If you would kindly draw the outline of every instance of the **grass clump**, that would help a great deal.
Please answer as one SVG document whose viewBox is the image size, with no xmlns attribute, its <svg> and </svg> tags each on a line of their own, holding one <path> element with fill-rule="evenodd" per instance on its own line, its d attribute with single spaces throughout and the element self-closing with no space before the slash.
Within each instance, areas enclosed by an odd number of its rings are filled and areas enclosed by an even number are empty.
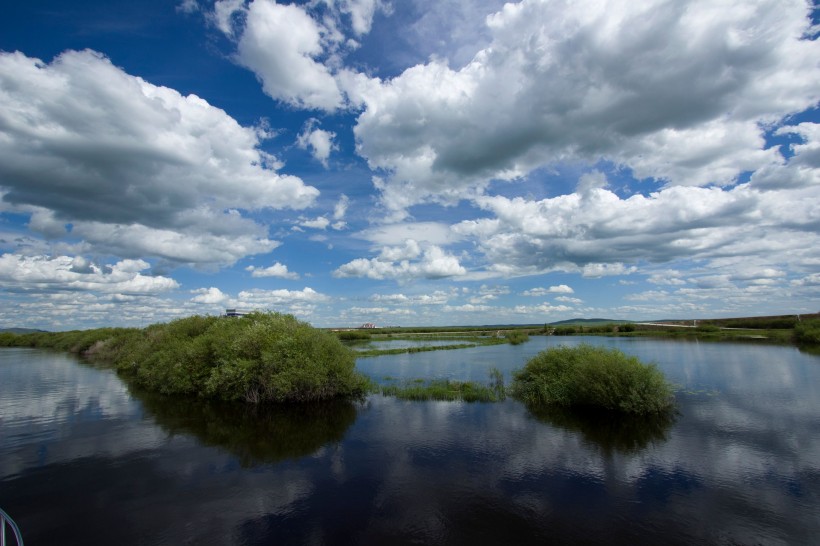
<svg viewBox="0 0 820 546">
<path fill-rule="evenodd" d="M 672 389 L 660 371 L 653 365 L 642 364 L 635 356 L 629 356 L 618 350 L 583 344 L 576 347 L 559 346 L 543 351 L 531 359 L 522 369 L 513 374 L 512 395 L 526 404 L 535 407 L 593 408 L 630 414 L 648 414 L 668 411 L 674 407 Z"/>
<path fill-rule="evenodd" d="M 385 396 L 390 396 L 405 400 L 422 401 L 434 400 L 439 401 L 493 402 L 498 400 L 496 392 L 490 387 L 471 381 L 464 382 L 445 379 L 426 381 L 412 381 L 399 384 L 378 386 L 374 391 Z"/>
<path fill-rule="evenodd" d="M 490 384 L 485 385 L 471 381 L 456 381 L 448 379 L 430 380 L 419 379 L 407 380 L 400 384 L 378 385 L 373 387 L 372 392 L 405 400 L 422 401 L 434 400 L 439 401 L 494 402 L 503 401 L 506 397 L 506 391 L 503 374 L 497 369 L 490 369 Z"/>
<path fill-rule="evenodd" d="M 340 331 L 335 333 L 338 338 L 343 341 L 365 341 L 370 340 L 372 336 L 369 332 L 359 331 Z"/>
<path fill-rule="evenodd" d="M 521 344 L 529 340 L 529 336 L 528 332 L 521 330 L 511 330 L 505 334 L 505 338 L 508 343 L 512 345 L 516 345 Z"/>
</svg>

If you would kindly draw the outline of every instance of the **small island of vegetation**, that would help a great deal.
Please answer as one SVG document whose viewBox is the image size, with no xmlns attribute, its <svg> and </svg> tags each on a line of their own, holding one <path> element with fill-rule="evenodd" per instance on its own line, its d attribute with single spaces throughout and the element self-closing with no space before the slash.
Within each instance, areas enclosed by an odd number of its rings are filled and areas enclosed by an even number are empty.
<svg viewBox="0 0 820 546">
<path fill-rule="evenodd" d="M 672 389 L 660 371 L 654 365 L 641 363 L 637 357 L 627 355 L 617 349 L 582 344 L 576 347 L 558 346 L 543 351 L 528 361 L 523 369 L 513 374 L 512 395 L 529 406 L 536 408 L 547 407 L 597 409 L 635 415 L 656 414 L 670 411 L 674 405 Z"/>
</svg>

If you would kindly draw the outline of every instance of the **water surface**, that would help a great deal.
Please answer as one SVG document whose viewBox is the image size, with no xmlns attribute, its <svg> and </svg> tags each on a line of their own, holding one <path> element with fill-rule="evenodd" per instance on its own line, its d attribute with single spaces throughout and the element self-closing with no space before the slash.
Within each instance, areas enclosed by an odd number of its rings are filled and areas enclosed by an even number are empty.
<svg viewBox="0 0 820 546">
<path fill-rule="evenodd" d="M 599 543 L 614 544 L 816 544 L 820 523 L 820 358 L 791 348 L 749 344 L 709 344 L 663 340 L 535 337 L 529 343 L 360 359 L 357 366 L 372 377 L 444 377 L 484 381 L 493 366 L 508 375 L 545 346 L 584 341 L 616 346 L 655 364 L 676 384 L 680 414 L 673 423 L 639 423 L 561 415 L 532 415 L 514 400 L 496 404 L 397 401 L 374 395 L 365 402 L 264 410 L 164 397 L 129 390 L 112 371 L 86 365 L 67 355 L 26 349 L 0 349 L 0 505 L 18 521 L 27 544 L 487 544 Z"/>
</svg>

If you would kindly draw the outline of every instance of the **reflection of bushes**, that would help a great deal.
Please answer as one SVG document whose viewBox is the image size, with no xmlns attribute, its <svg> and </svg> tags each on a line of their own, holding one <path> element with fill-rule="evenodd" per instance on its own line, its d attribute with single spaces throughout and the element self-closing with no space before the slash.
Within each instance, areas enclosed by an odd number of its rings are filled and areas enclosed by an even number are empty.
<svg viewBox="0 0 820 546">
<path fill-rule="evenodd" d="M 653 443 L 661 443 L 667 440 L 667 433 L 675 421 L 675 411 L 669 411 L 645 415 L 631 415 L 585 409 L 573 409 L 542 406 L 538 407 L 528 406 L 529 410 L 536 419 L 552 426 L 580 433 L 584 441 L 597 447 L 607 454 L 616 452 L 623 453 L 637 453 Z"/>
<path fill-rule="evenodd" d="M 514 373 L 512 389 L 513 396 L 529 405 L 544 406 L 595 408 L 628 414 L 644 414 L 657 413 L 669 410 L 673 404 L 672 389 L 656 366 L 641 363 L 636 357 L 627 355 L 618 350 L 583 344 L 576 347 L 559 346 L 543 351 L 528 361 L 524 368 Z"/>
<path fill-rule="evenodd" d="M 251 406 L 246 404 L 207 400 L 195 397 L 166 396 L 137 389 L 131 389 L 132 394 L 141 401 L 146 412 L 154 418 L 157 424 L 170 434 L 192 434 L 203 444 L 224 449 L 236 456 L 245 467 L 303 457 L 313 453 L 326 444 L 342 441 L 349 427 L 355 422 L 357 411 L 354 403 L 340 400 L 294 405 L 263 405 Z"/>
</svg>

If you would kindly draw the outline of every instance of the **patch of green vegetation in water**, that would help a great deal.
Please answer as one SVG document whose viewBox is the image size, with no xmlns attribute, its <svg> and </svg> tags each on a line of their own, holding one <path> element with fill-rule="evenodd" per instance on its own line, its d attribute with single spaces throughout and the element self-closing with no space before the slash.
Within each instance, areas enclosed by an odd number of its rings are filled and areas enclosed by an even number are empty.
<svg viewBox="0 0 820 546">
<path fill-rule="evenodd" d="M 625 414 L 656 414 L 672 410 L 674 406 L 673 388 L 654 365 L 643 364 L 635 356 L 629 356 L 618 350 L 583 344 L 575 347 L 557 346 L 541 352 L 530 360 L 523 369 L 514 373 L 512 392 L 514 397 L 531 407 L 592 408 Z"/>
<path fill-rule="evenodd" d="M 487 385 L 469 381 L 454 381 L 449 379 L 427 380 L 419 378 L 406 380 L 398 384 L 376 385 L 372 386 L 372 392 L 386 396 L 404 400 L 425 401 L 433 400 L 440 401 L 494 402 L 506 399 L 506 390 L 502 373 L 494 367 L 490 372 L 490 381 Z"/>
</svg>

